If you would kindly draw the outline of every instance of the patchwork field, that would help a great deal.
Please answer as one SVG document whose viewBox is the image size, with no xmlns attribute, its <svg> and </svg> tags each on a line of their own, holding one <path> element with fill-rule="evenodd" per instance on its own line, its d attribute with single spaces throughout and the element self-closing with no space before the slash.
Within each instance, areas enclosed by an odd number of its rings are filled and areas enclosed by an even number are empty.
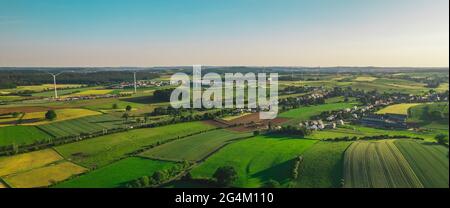
<svg viewBox="0 0 450 208">
<path fill-rule="evenodd" d="M 40 167 L 59 161 L 63 159 L 59 154 L 51 149 L 42 150 L 28 153 L 26 153 L 12 156 L 8 157 L 0 157 L 0 176 L 4 176 L 36 168 Z"/>
<path fill-rule="evenodd" d="M 443 146 L 434 144 L 414 141 L 406 140 L 399 140 L 394 142 L 395 146 L 401 151 L 403 155 L 409 163 L 415 173 L 422 183 L 424 187 L 429 188 L 449 188 L 449 160 L 448 158 L 449 150 Z"/>
<path fill-rule="evenodd" d="M 398 148 L 394 144 L 394 140 L 384 140 L 380 141 L 362 141 L 353 143 L 348 149 L 345 154 L 344 167 L 345 172 L 344 180 L 344 187 L 351 188 L 419 188 L 423 187 L 422 183 Z"/>
<path fill-rule="evenodd" d="M 289 124 L 295 124 L 302 121 L 307 120 L 314 116 L 318 115 L 322 112 L 328 111 L 339 110 L 347 108 L 350 108 L 356 105 L 356 103 L 329 103 L 331 104 L 327 104 L 312 106 L 302 107 L 284 112 L 280 114 L 279 115 L 280 118 L 288 118 L 292 119 L 289 121 L 285 123 Z"/>
<path fill-rule="evenodd" d="M 364 76 L 359 76 L 355 79 L 354 80 L 354 81 L 365 82 L 369 82 L 373 81 L 377 79 L 376 77 Z"/>
<path fill-rule="evenodd" d="M 252 114 L 250 113 L 245 113 L 243 114 L 242 114 L 234 116 L 230 116 L 223 118 L 222 119 L 226 121 L 229 121 L 243 117 Z"/>
<path fill-rule="evenodd" d="M 60 162 L 60 163 L 48 165 L 48 166 L 38 168 L 23 172 L 17 174 L 9 175 L 3 178 L 7 183 L 13 187 L 18 188 L 47 187 L 57 182 L 62 181 L 75 175 L 77 175 L 87 171 L 87 169 L 74 164 L 69 162 Z"/>
<path fill-rule="evenodd" d="M 436 132 L 432 131 L 426 131 L 420 132 L 409 130 L 389 130 L 379 129 L 361 126 L 355 125 L 347 125 L 334 129 L 328 129 L 326 130 L 313 132 L 313 134 L 308 136 L 308 138 L 317 139 L 330 139 L 342 137 L 358 137 L 382 135 L 396 136 L 400 136 L 419 137 L 424 139 L 428 141 L 433 141 L 436 134 Z"/>
<path fill-rule="evenodd" d="M 405 103 L 401 104 L 397 104 L 389 106 L 386 107 L 378 111 L 377 114 L 386 114 L 388 113 L 393 114 L 397 114 L 408 115 L 408 109 L 410 109 L 412 107 L 419 105 L 419 103 Z"/>
<path fill-rule="evenodd" d="M 123 126 L 123 120 L 117 117 L 110 115 L 98 115 L 96 116 L 89 116 L 76 119 L 69 120 L 38 126 L 38 128 L 42 130 L 55 137 L 63 137 L 68 136 L 79 135 L 82 133 L 92 133 L 101 131 L 105 129 L 112 129 L 117 128 Z"/>
<path fill-rule="evenodd" d="M 102 114 L 98 112 L 85 109 L 57 109 L 59 110 L 55 110 L 57 117 L 55 120 L 51 121 L 45 120 L 45 116 L 46 112 L 47 111 L 39 112 L 26 113 L 23 118 L 22 117 L 23 123 L 20 125 L 40 125 L 57 122 L 57 121 L 61 121 L 79 118 L 87 116 L 99 115 Z"/>
<path fill-rule="evenodd" d="M 110 94 L 114 91 L 112 90 L 103 90 L 94 89 L 90 90 L 86 90 L 76 93 L 68 95 L 69 96 L 78 96 L 95 95 L 101 95 Z"/>
<path fill-rule="evenodd" d="M 291 180 L 291 170 L 293 166 L 293 159 L 300 155 L 314 144 L 317 140 L 311 140 L 288 137 L 257 136 L 253 138 L 233 143 L 223 148 L 209 158 L 191 171 L 193 178 L 211 178 L 218 167 L 227 166 L 232 166 L 236 169 L 239 178 L 234 185 L 240 187 L 260 187 L 265 182 L 271 179 L 277 181 L 286 187 Z"/>
<path fill-rule="evenodd" d="M 298 171 L 299 175 L 295 185 L 296 187 L 305 188 L 338 188 L 342 186 L 343 173 L 344 155 L 345 151 L 352 142 L 318 142 L 302 154 L 303 161 Z"/>
<path fill-rule="evenodd" d="M 101 167 L 120 159 L 126 156 L 127 154 L 151 145 L 171 139 L 208 130 L 214 128 L 201 122 L 191 122 L 187 123 L 175 124 L 161 127 L 132 130 L 127 132 L 113 134 L 99 137 L 56 147 L 55 149 L 67 159 L 83 165 L 87 167 Z"/>
<path fill-rule="evenodd" d="M 181 161 L 185 160 L 192 161 L 196 161 L 200 160 L 204 158 L 218 149 L 231 141 L 241 138 L 248 137 L 252 135 L 252 133 L 240 133 L 232 132 L 228 130 L 215 130 L 192 136 L 179 140 L 165 144 L 149 150 L 141 154 L 141 156 L 158 159 L 176 161 Z"/>
<path fill-rule="evenodd" d="M 139 109 L 147 105 L 131 102 L 120 100 L 115 100 L 117 101 L 112 101 L 107 103 L 97 104 L 90 106 L 86 106 L 86 108 L 93 110 L 121 110 L 123 111 L 126 107 L 127 106 L 131 106 L 134 110 Z M 113 104 L 117 104 L 117 109 L 113 109 Z"/>
<path fill-rule="evenodd" d="M 52 139 L 53 137 L 33 126 L 7 126 L 5 127 L 0 127 L 0 146 L 8 146 L 13 144 L 18 145 L 28 144 L 32 144 L 37 141 L 43 141 Z"/>
<path fill-rule="evenodd" d="M 131 157 L 116 162 L 99 169 L 94 170 L 88 173 L 67 181 L 60 183 L 53 187 L 58 188 L 108 188 L 123 187 L 126 183 L 141 177 L 144 176 L 151 176 L 155 171 L 168 169 L 176 165 L 176 163 L 153 160 L 136 157 Z"/>
<path fill-rule="evenodd" d="M 19 86 L 13 89 L 4 89 L 0 90 L 1 93 L 5 94 L 18 92 L 23 91 L 27 91 L 40 92 L 54 89 L 54 85 L 52 84 L 43 84 L 41 85 L 23 86 Z M 84 85 L 76 84 L 57 84 L 57 89 L 74 88 L 78 88 L 83 86 Z"/>
</svg>

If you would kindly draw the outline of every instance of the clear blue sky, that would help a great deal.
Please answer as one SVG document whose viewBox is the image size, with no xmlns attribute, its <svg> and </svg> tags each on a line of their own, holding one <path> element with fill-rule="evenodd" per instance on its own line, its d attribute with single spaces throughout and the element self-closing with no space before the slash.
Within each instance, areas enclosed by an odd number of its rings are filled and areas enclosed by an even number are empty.
<svg viewBox="0 0 450 208">
<path fill-rule="evenodd" d="M 303 66 L 332 66 L 336 65 L 359 66 L 448 66 L 449 46 L 449 0 L 443 0 L 284 0 L 21 0 L 0 0 L 0 66 L 148 66 L 201 64 L 206 65 L 280 65 Z"/>
</svg>

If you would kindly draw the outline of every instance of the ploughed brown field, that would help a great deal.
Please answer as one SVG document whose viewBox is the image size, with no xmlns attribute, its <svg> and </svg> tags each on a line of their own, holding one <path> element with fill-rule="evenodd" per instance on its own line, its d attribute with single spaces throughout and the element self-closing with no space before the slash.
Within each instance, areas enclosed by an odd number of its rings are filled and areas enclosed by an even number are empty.
<svg viewBox="0 0 450 208">
<path fill-rule="evenodd" d="M 267 128 L 267 127 L 270 121 L 273 124 L 280 124 L 285 122 L 289 120 L 290 119 L 282 118 L 278 118 L 270 120 L 268 120 L 260 119 L 259 113 L 254 113 L 247 115 L 231 120 L 228 121 L 220 119 L 205 121 L 209 124 L 219 127 L 225 128 L 226 127 L 234 125 L 239 125 L 239 126 L 228 128 L 231 130 L 239 132 L 245 132 L 252 131 L 263 128 Z"/>
</svg>

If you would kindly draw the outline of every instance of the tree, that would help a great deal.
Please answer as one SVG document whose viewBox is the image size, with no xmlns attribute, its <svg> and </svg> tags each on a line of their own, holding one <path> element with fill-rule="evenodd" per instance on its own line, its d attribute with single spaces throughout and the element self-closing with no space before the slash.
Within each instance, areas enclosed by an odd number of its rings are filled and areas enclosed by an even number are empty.
<svg viewBox="0 0 450 208">
<path fill-rule="evenodd" d="M 213 176 L 216 180 L 217 184 L 224 187 L 230 186 L 238 177 L 234 167 L 230 166 L 222 166 L 224 167 L 219 167 L 216 171 Z"/>
<path fill-rule="evenodd" d="M 57 115 L 55 111 L 53 110 L 49 110 L 45 115 L 45 119 L 49 120 L 53 120 L 57 118 Z"/>
<path fill-rule="evenodd" d="M 152 175 L 152 179 L 157 183 L 159 183 L 164 180 L 165 176 L 162 171 L 157 171 Z"/>
<path fill-rule="evenodd" d="M 272 179 L 264 183 L 262 187 L 265 188 L 278 188 L 280 187 L 280 183 L 278 181 L 274 180 L 272 180 Z"/>
<path fill-rule="evenodd" d="M 14 118 L 18 118 L 20 115 L 20 113 L 18 112 L 13 112 L 12 115 Z"/>
<path fill-rule="evenodd" d="M 150 186 L 150 180 L 148 176 L 144 176 L 140 179 L 140 183 L 142 187 L 146 187 Z"/>
<path fill-rule="evenodd" d="M 112 105 L 112 109 L 118 109 L 118 105 L 119 104 L 115 103 Z"/>
<path fill-rule="evenodd" d="M 128 121 L 129 116 L 128 113 L 124 113 L 122 116 L 122 118 L 126 121 Z"/>
<path fill-rule="evenodd" d="M 128 112 L 132 110 L 132 107 L 129 105 L 126 106 L 126 111 Z"/>
<path fill-rule="evenodd" d="M 435 136 L 436 141 L 440 144 L 446 145 L 444 144 L 448 143 L 449 140 L 445 134 L 439 134 Z"/>
</svg>

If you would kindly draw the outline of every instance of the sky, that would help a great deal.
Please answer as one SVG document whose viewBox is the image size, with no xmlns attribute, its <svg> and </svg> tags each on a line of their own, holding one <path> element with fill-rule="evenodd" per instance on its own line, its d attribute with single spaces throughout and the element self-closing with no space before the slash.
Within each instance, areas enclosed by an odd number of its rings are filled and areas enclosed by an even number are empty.
<svg viewBox="0 0 450 208">
<path fill-rule="evenodd" d="M 0 0 L 0 66 L 47 66 L 51 67 L 70 66 L 90 67 L 105 66 L 186 66 L 196 64 L 222 66 L 357 66 L 422 67 L 449 67 L 449 0 L 443 0 L 307 0 Z"/>
</svg>

